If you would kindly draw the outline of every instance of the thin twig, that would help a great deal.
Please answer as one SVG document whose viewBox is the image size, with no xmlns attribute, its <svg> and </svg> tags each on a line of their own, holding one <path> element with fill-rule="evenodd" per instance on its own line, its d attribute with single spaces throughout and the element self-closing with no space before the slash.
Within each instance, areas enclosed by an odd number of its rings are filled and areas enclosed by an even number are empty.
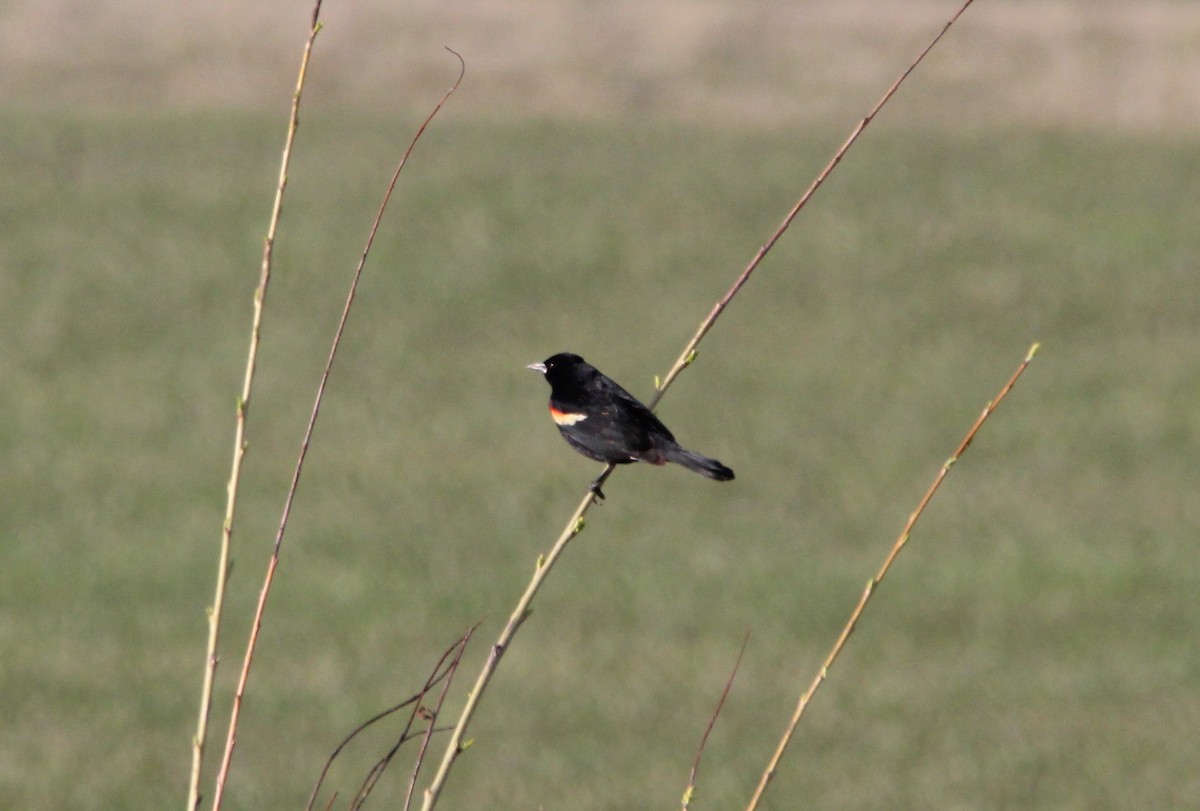
<svg viewBox="0 0 1200 811">
<path fill-rule="evenodd" d="M 271 556 L 260 593 L 234 698 L 222 764 L 217 777 L 213 811 L 219 810 L 236 742 L 236 734 L 240 711 L 267 602 L 279 560 L 283 540 L 305 460 L 311 441 L 326 387 L 369 252 L 394 188 L 410 154 L 428 125 L 459 86 L 465 72 L 465 63 L 458 53 L 450 51 L 460 62 L 460 72 L 452 87 L 446 92 L 417 130 L 404 153 L 394 173 L 383 198 L 352 280 L 345 304 L 335 332 L 330 351 L 318 385 L 315 399 L 286 497 Z"/>
<path fill-rule="evenodd" d="M 193 761 L 189 784 L 187 811 L 197 811 L 201 802 L 199 788 L 202 772 L 216 671 L 219 661 L 218 650 L 226 587 L 230 573 L 230 554 L 242 464 L 246 449 L 245 431 L 248 407 L 250 402 L 261 335 L 263 309 L 271 275 L 273 252 L 287 181 L 292 150 L 299 122 L 299 109 L 310 57 L 315 39 L 320 30 L 319 16 L 321 0 L 317 0 L 313 12 L 309 35 L 304 50 L 290 115 L 274 202 L 265 239 L 258 287 L 255 292 L 250 342 L 242 389 L 236 404 L 236 421 L 234 450 L 230 476 L 227 486 L 227 502 L 220 543 L 216 587 L 212 606 L 208 612 L 209 630 L 197 728 L 193 741 Z"/>
<path fill-rule="evenodd" d="M 687 811 L 694 794 L 700 764 L 708 738 L 713 729 L 734 681 L 746 648 L 750 634 L 747 630 L 737 658 L 706 729 L 702 736 L 691 767 L 688 785 L 683 795 L 681 803 L 681 811 Z"/>
<path fill-rule="evenodd" d="M 335 761 L 354 738 L 369 727 L 403 708 L 414 704 L 420 701 L 424 693 L 415 694 L 404 701 L 380 712 L 371 718 L 361 723 L 354 729 L 336 746 L 327 759 L 317 780 L 304 811 L 309 811 L 313 808 L 322 786 Z"/>
<path fill-rule="evenodd" d="M 942 38 L 974 0 L 966 0 L 963 4 L 909 66 L 900 75 L 863 119 L 859 122 L 833 157 L 790 211 L 770 238 L 761 247 L 727 292 L 714 306 L 695 333 L 685 346 L 678 359 L 660 384 L 649 405 L 653 409 L 679 373 L 695 359 L 697 347 L 718 318 L 776 243 L 787 230 L 801 210 L 830 175 L 867 127 L 910 75 Z"/>
<path fill-rule="evenodd" d="M 451 665 L 436 704 L 430 711 L 429 725 L 422 741 L 407 788 L 403 811 L 409 811 L 415 791 L 420 770 L 425 760 L 429 745 L 436 728 L 436 722 L 449 690 L 451 683 L 460 663 L 471 636 L 478 627 L 478 623 L 469 629 L 462 639 Z"/>
<path fill-rule="evenodd" d="M 355 727 L 335 748 L 328 758 L 318 778 L 305 811 L 311 811 L 321 788 L 335 760 L 354 738 L 369 727 L 407 706 L 419 704 L 430 689 L 448 676 L 461 658 L 465 642 L 478 626 L 473 626 L 464 637 L 459 639 L 444 652 L 433 669 L 421 691 L 402 702 L 382 711 Z M 402 737 L 408 733 L 417 714 L 415 708 L 402 732 Z M 443 669 L 443 665 L 453 653 L 454 657 L 451 665 Z"/>
<path fill-rule="evenodd" d="M 501 657 L 530 611 L 530 606 L 542 584 L 570 541 L 583 528 L 585 516 L 596 499 L 596 493 L 616 468 L 610 463 L 603 470 L 579 504 L 549 552 L 539 560 L 534 575 L 484 664 L 460 717 L 434 779 L 426 790 L 422 811 L 433 811 L 450 770 L 463 749 L 462 740 L 478 706 L 479 700 L 493 677 Z M 890 87 L 868 114 L 858 124 L 827 165 L 785 217 L 773 234 L 760 248 L 723 297 L 715 304 L 666 376 L 661 381 L 648 407 L 654 409 L 678 374 L 695 359 L 698 345 L 765 257 L 790 226 L 800 211 L 841 161 L 862 133 L 925 56 L 973 1 L 967 0 L 930 43 Z"/>
<path fill-rule="evenodd" d="M 747 807 L 747 811 L 755 811 L 767 786 L 773 777 L 807 706 L 828 675 L 828 671 L 834 664 L 854 630 L 868 603 L 908 540 L 915 525 L 938 490 L 950 469 L 965 452 L 984 423 L 1007 395 L 1040 349 L 1036 342 L 997 396 L 987 404 L 951 457 L 941 466 L 932 483 L 909 518 L 879 570 L 868 584 L 831 650 L 808 688 L 800 698 L 793 715 Z"/>
<path fill-rule="evenodd" d="M 417 776 L 431 737 L 436 732 L 449 731 L 449 727 L 437 728 L 436 717 L 445 699 L 471 636 L 477 628 L 476 623 L 453 646 L 444 653 L 422 690 L 402 733 L 390 749 L 372 768 L 348 807 L 349 811 L 359 811 L 403 744 L 417 736 L 413 729 L 418 718 L 428 723 L 422 735 L 422 744 L 415 759 L 414 770 L 410 778 L 405 808 L 409 807 Z M 424 704 L 425 698 L 438 682 L 443 683 L 435 706 L 431 709 Z M 450 661 L 442 675 L 437 673 L 448 657 Z"/>
</svg>

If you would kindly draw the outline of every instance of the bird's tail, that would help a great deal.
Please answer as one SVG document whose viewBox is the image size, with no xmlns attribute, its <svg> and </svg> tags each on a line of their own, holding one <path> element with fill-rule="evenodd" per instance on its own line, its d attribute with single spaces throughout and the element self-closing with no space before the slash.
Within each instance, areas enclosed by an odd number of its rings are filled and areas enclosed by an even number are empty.
<svg viewBox="0 0 1200 811">
<path fill-rule="evenodd" d="M 666 461 L 676 463 L 707 477 L 719 481 L 728 481 L 734 479 L 734 471 L 717 460 L 684 449 L 678 446 L 660 450 L 662 458 Z"/>
</svg>

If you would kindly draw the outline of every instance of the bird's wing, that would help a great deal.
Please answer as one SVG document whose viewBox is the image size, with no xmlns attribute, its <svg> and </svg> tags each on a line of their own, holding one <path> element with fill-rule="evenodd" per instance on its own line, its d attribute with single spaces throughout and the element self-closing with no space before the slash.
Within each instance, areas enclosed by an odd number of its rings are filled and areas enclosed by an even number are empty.
<svg viewBox="0 0 1200 811">
<path fill-rule="evenodd" d="M 673 434 L 645 405 L 613 381 L 610 387 L 608 399 L 615 411 L 616 415 L 623 423 L 638 425 L 640 434 L 644 432 L 646 447 L 651 446 L 651 434 L 657 438 L 664 438 L 672 444 L 675 440 Z"/>
</svg>

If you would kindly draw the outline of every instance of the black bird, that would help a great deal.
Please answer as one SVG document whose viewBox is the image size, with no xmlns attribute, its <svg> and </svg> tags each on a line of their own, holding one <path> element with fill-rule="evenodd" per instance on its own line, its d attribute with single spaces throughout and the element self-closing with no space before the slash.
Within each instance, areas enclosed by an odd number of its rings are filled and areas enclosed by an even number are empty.
<svg viewBox="0 0 1200 811">
<path fill-rule="evenodd" d="M 717 481 L 733 480 L 735 472 L 718 461 L 684 449 L 676 441 L 669 429 L 645 406 L 614 381 L 574 354 L 561 353 L 526 367 L 543 373 L 551 387 L 550 414 L 565 439 L 575 450 L 592 459 L 606 463 L 623 464 L 639 461 L 660 465 L 673 462 Z M 598 479 L 591 488 L 602 499 Z"/>
</svg>

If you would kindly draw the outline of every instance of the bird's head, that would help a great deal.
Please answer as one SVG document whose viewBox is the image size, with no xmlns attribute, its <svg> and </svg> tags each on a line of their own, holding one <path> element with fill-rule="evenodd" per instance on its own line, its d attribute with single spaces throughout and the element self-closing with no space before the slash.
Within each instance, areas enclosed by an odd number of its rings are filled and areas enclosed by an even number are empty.
<svg viewBox="0 0 1200 811">
<path fill-rule="evenodd" d="M 526 368 L 543 373 L 552 384 L 556 380 L 584 376 L 595 370 L 581 357 L 571 353 L 558 353 L 539 363 L 529 364 Z"/>
</svg>

